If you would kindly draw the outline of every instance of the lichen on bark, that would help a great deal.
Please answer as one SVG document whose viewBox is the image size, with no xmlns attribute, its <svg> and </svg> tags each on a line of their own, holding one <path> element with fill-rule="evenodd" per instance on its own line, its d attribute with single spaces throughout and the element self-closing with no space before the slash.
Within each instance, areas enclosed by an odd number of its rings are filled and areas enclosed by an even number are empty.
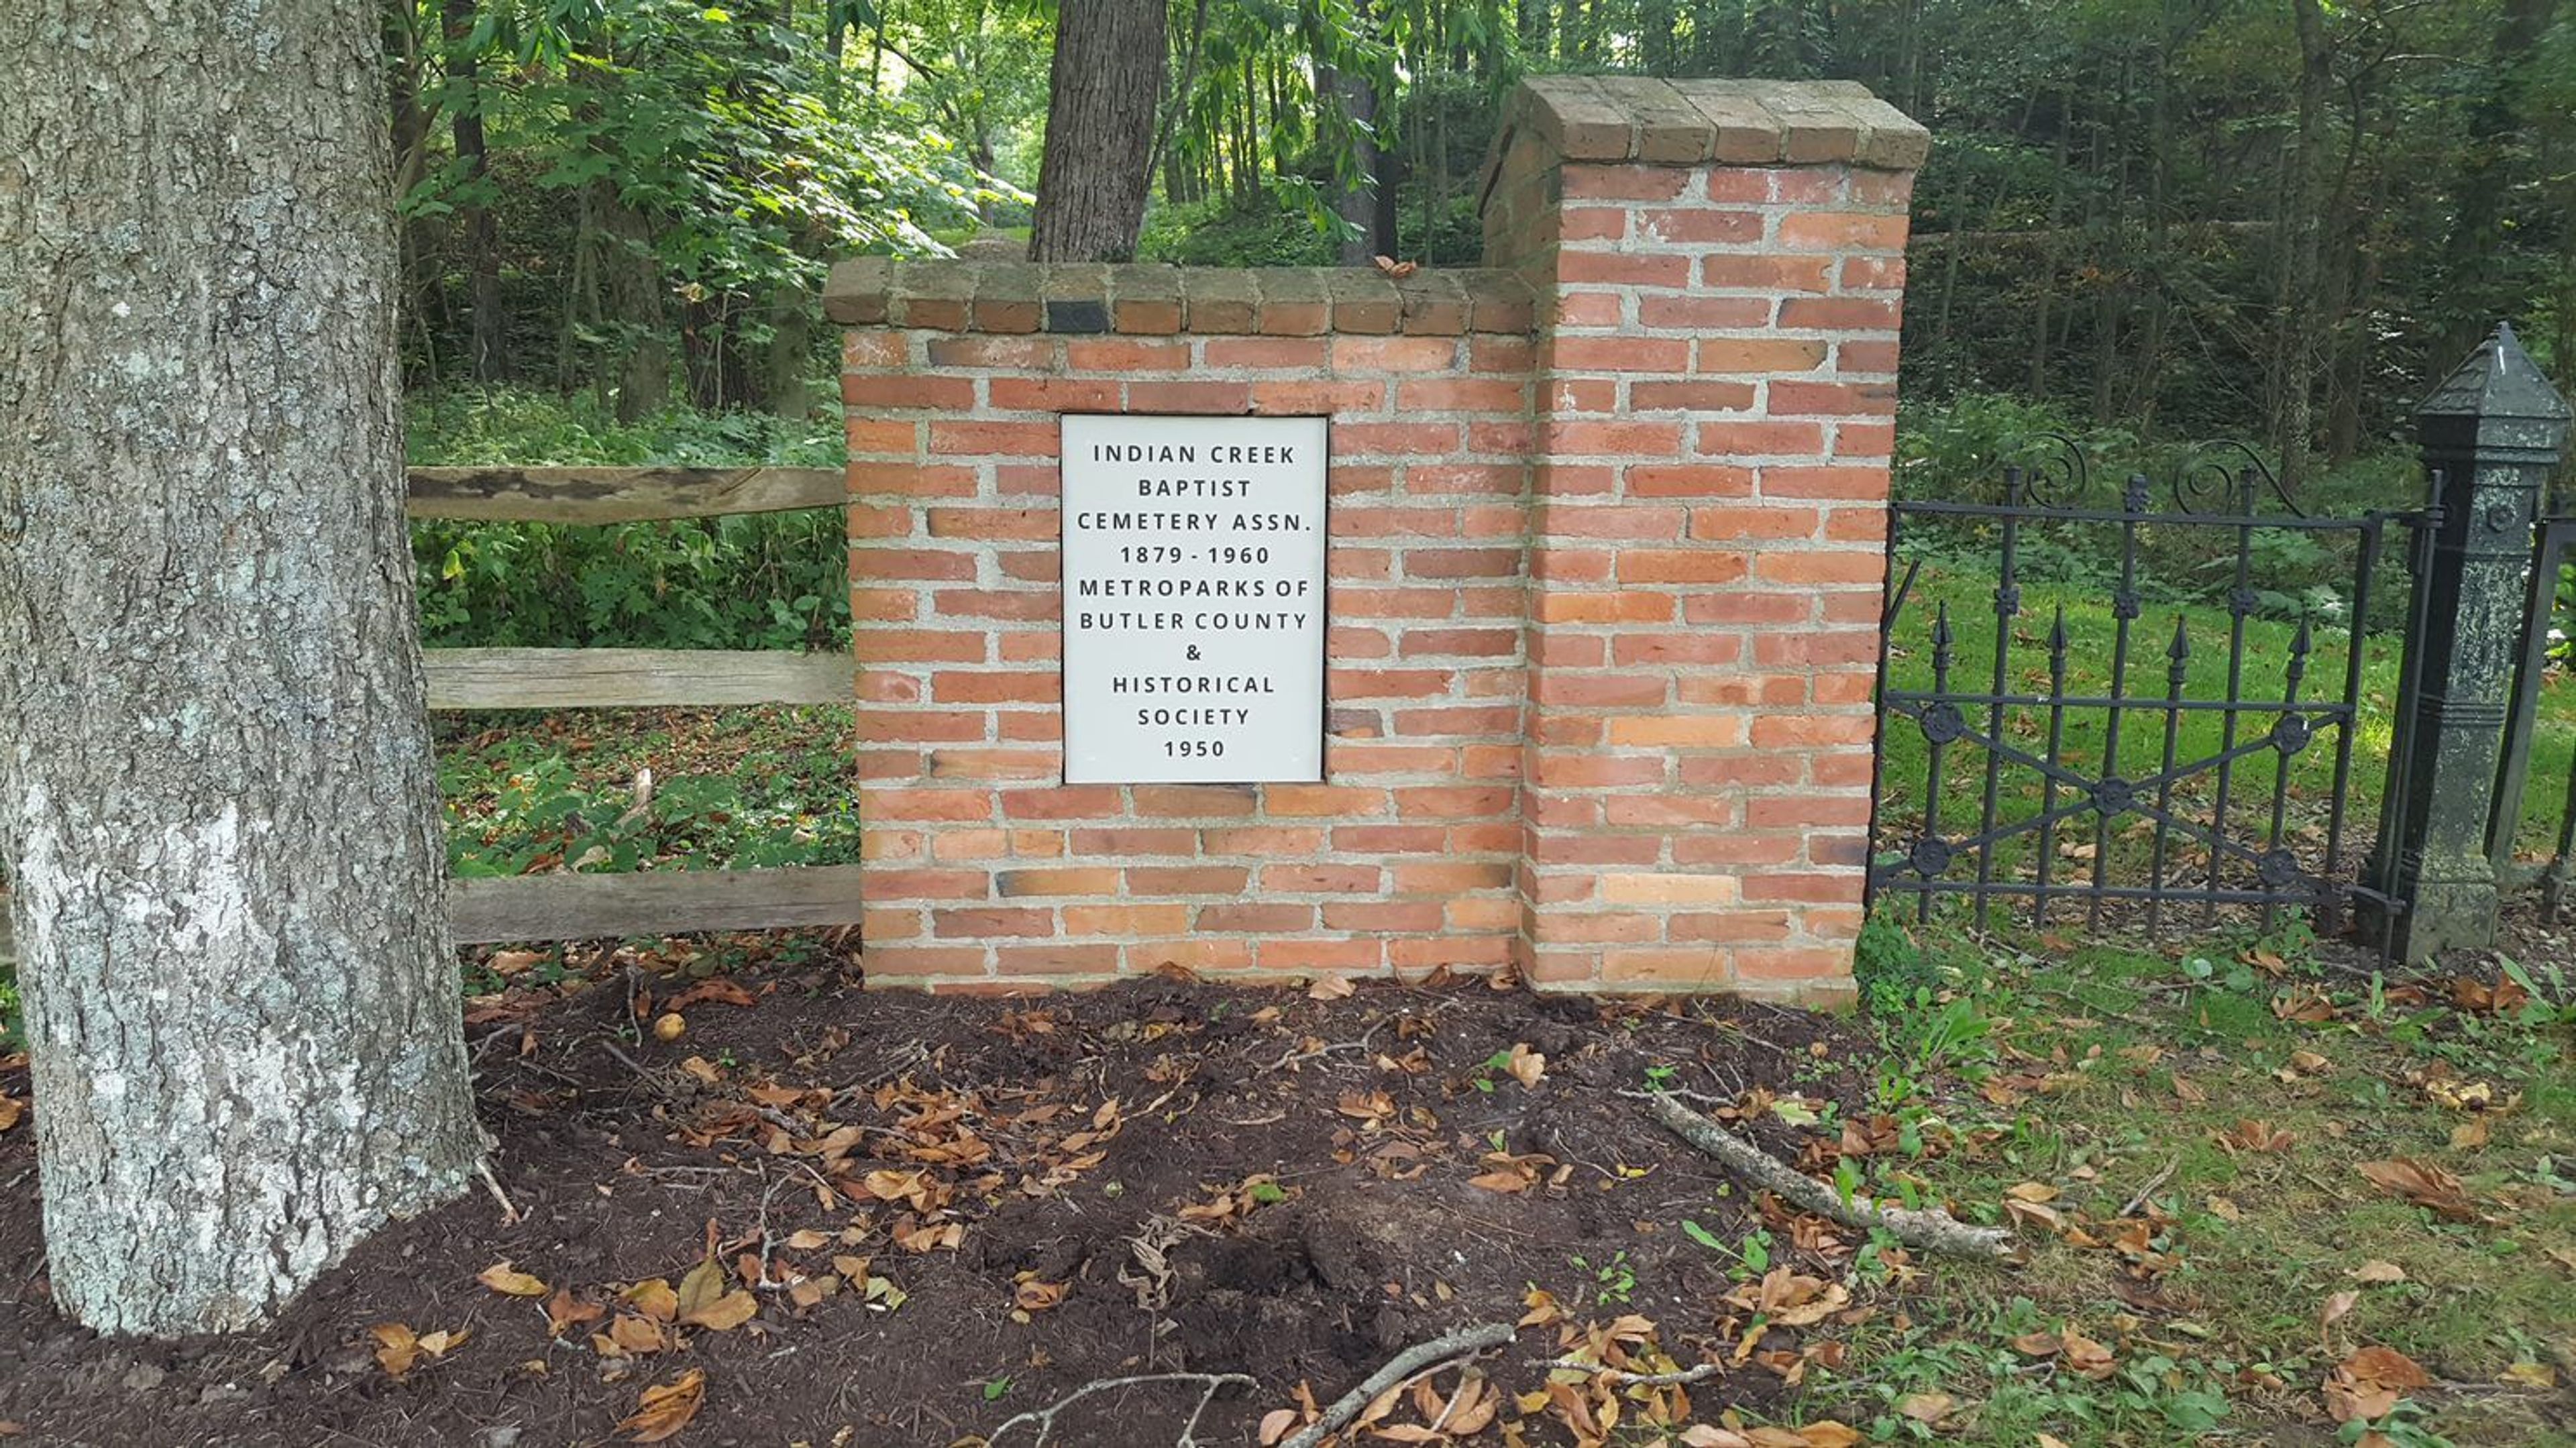
<svg viewBox="0 0 2576 1448">
<path fill-rule="evenodd" d="M 373 1230 L 459 1193 L 480 1152 L 462 1047 L 402 497 L 389 161 L 374 17 L 328 0 L 176 0 L 119 9 L 30 0 L 0 15 L 0 392 L 0 833 L 14 893 L 53 1296 L 70 1315 L 105 1332 L 159 1334 L 243 1328 L 269 1314 Z"/>
</svg>

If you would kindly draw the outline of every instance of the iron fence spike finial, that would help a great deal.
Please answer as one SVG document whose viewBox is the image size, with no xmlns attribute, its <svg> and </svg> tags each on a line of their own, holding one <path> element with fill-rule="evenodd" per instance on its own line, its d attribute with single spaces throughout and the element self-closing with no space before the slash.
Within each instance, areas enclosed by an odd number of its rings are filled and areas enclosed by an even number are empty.
<svg viewBox="0 0 2576 1448">
<path fill-rule="evenodd" d="M 2168 649 L 2168 657 L 2178 663 L 2189 658 L 2191 650 L 2187 632 L 2187 623 L 2185 618 L 2178 614 L 2173 639 Z"/>
<path fill-rule="evenodd" d="M 2063 653 L 2068 648 L 2068 637 L 2065 624 L 2065 609 L 2062 600 L 2055 608 L 2053 621 L 2048 643 L 2053 652 Z"/>
</svg>

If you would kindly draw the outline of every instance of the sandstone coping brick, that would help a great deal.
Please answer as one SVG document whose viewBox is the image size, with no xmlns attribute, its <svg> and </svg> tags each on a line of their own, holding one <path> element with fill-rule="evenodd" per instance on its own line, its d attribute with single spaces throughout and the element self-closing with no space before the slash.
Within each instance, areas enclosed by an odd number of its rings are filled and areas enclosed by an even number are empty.
<svg viewBox="0 0 2576 1448">
<path fill-rule="evenodd" d="M 1526 134 L 1560 161 L 1689 166 L 1712 160 L 1722 164 L 1807 165 L 1842 163 L 1876 171 L 1912 171 L 1929 155 L 1928 131 L 1853 81 L 1667 80 L 1646 77 L 1555 75 L 1530 77 L 1512 94 L 1485 173 L 1489 206 L 1507 179 L 1511 148 Z"/>
<path fill-rule="evenodd" d="M 842 324 L 950 332 L 1170 335 L 1527 335 L 1534 323 L 1534 297 L 1525 278 L 1493 267 L 1424 269 L 1400 280 L 1372 268 L 1187 268 L 1157 264 L 1082 264 L 861 257 L 835 263 L 823 294 L 826 316 Z"/>
</svg>

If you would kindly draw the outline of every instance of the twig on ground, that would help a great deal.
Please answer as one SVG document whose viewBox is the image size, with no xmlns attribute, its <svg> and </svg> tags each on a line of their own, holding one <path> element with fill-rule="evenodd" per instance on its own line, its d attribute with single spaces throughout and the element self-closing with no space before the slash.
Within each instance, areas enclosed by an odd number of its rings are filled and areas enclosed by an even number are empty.
<svg viewBox="0 0 2576 1448">
<path fill-rule="evenodd" d="M 1321 1416 L 1283 1444 L 1281 1448 L 1314 1448 L 1360 1413 L 1376 1396 L 1424 1371 L 1461 1357 L 1507 1344 L 1516 1332 L 1510 1324 L 1495 1323 L 1482 1325 L 1421 1343 L 1400 1353 L 1370 1377 L 1325 1408 Z"/>
<path fill-rule="evenodd" d="M 1943 1211 L 1878 1206 L 1858 1198 L 1848 1200 L 1830 1186 L 1793 1169 L 1750 1142 L 1669 1097 L 1657 1096 L 1646 1107 L 1660 1124 L 1750 1184 L 1767 1190 L 1807 1210 L 1857 1230 L 1886 1230 L 1906 1244 L 1937 1252 L 1992 1261 L 2007 1257 L 2012 1246 L 2008 1230 L 1964 1224 Z"/>
<path fill-rule="evenodd" d="M 611 1041 L 603 1038 L 600 1043 L 604 1049 L 649 1085 L 661 1086 L 661 1080 L 655 1071 L 639 1062 Z"/>
<path fill-rule="evenodd" d="M 2179 1166 L 2179 1157 L 2166 1163 L 2163 1169 L 2147 1180 L 2127 1202 L 2116 1216 L 2125 1217 L 2135 1213 L 2147 1200 L 2153 1192 L 2162 1186 L 2175 1175 Z"/>
<path fill-rule="evenodd" d="M 1691 1017 L 1704 1026 L 1748 1044 L 1757 1045 L 1783 1055 L 1795 1055 L 1789 1047 L 1754 1034 L 1739 1024 L 1710 1015 L 1703 1010 Z"/>
<path fill-rule="evenodd" d="M 1741 1097 L 1729 1098 L 1676 1087 L 1663 1089 L 1619 1090 L 1614 1094 L 1624 1098 L 1647 1101 L 1662 1097 L 1701 1103 L 1716 1107 L 1732 1107 L 1740 1101 Z"/>
<path fill-rule="evenodd" d="M 1038 1432 L 1030 1448 L 1044 1448 L 1054 1427 L 1057 1415 L 1077 1402 L 1093 1394 L 1125 1388 L 1175 1382 L 1196 1384 L 1201 1394 L 1181 1429 L 1173 1448 L 1207 1448 L 1194 1437 L 1199 1421 L 1218 1393 L 1228 1386 L 1258 1387 L 1256 1380 L 1244 1374 L 1181 1373 L 1142 1375 L 1095 1381 L 1084 1385 L 1047 1406 L 1015 1415 L 978 1441 L 991 1448 L 1014 1429 L 1034 1424 Z"/>
<path fill-rule="evenodd" d="M 783 1175 L 779 1178 L 767 1180 L 760 1202 L 756 1229 L 759 1243 L 758 1280 L 752 1285 L 766 1289 L 782 1289 L 789 1284 L 773 1281 L 770 1272 L 770 1262 L 774 1245 L 773 1235 L 769 1227 L 771 1201 L 778 1190 L 792 1179 Z"/>
<path fill-rule="evenodd" d="M 871 1092 L 877 1087 L 928 1061 L 930 1052 L 918 1042 L 912 1042 L 894 1054 L 893 1059 L 876 1074 L 855 1080 L 836 1089 L 833 1096 L 835 1105 L 842 1098 L 853 1094 Z"/>
<path fill-rule="evenodd" d="M 1725 1364 L 1718 1362 L 1706 1362 L 1690 1368 L 1657 1373 L 1638 1373 L 1574 1359 L 1559 1358 L 1537 1362 L 1533 1365 L 1552 1371 L 1569 1370 L 1585 1372 L 1603 1380 L 1611 1387 L 1685 1385 L 1698 1383 L 1723 1371 Z"/>
<path fill-rule="evenodd" d="M 522 1215 L 503 1189 L 491 1167 L 488 1157 L 478 1160 L 477 1167 L 479 1179 L 503 1210 L 505 1225 L 514 1225 L 522 1220 Z"/>
</svg>

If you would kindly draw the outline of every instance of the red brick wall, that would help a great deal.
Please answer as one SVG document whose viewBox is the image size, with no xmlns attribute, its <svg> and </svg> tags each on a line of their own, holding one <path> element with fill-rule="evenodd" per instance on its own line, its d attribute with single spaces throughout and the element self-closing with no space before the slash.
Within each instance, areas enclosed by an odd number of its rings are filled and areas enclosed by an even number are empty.
<svg viewBox="0 0 2576 1448">
<path fill-rule="evenodd" d="M 1524 804 L 1530 969 L 1540 982 L 1820 994 L 1845 981 L 1860 920 L 1873 735 L 1872 699 L 1908 198 L 1917 147 L 1894 136 L 1872 151 L 1863 123 L 1842 136 L 1800 127 L 1738 83 L 1681 83 L 1662 92 L 1687 105 L 1680 119 L 1618 95 L 1634 129 L 1559 136 L 1561 160 L 1543 189 L 1555 204 L 1520 221 L 1555 234 L 1519 251 L 1553 321 L 1541 338 L 1531 534 L 1530 697 Z M 1576 123 L 1611 87 L 1573 77 L 1541 84 Z"/>
<path fill-rule="evenodd" d="M 1517 935 L 1525 512 L 1532 343 L 1527 291 L 1507 277 L 1447 274 L 1408 284 L 1320 272 L 1191 274 L 1203 291 L 1183 296 L 1169 267 L 1037 269 L 953 264 L 900 267 L 885 326 L 852 331 L 847 342 L 853 602 L 858 625 L 862 819 L 867 823 L 866 964 L 873 975 L 944 983 L 1106 977 L 1177 964 L 1208 972 L 1371 972 L 1505 964 Z M 1061 779 L 1058 414 L 1121 412 L 1331 416 L 1327 774 L 1321 786 L 1063 786 Z M 1041 290 L 1064 326 L 1109 320 L 1113 333 L 1038 332 Z M 942 288 L 969 290 L 964 314 Z"/>
<path fill-rule="evenodd" d="M 875 978 L 963 988 L 1086 982 L 1165 967 L 1267 975 L 1520 966 L 1545 984 L 1831 996 L 1846 988 L 1859 901 L 1906 192 L 1923 133 L 1851 88 L 1548 78 L 1517 95 L 1487 199 L 1489 270 L 1426 272 L 1399 283 L 1374 273 L 861 261 L 837 270 L 827 305 L 851 329 L 846 350 L 868 965 Z M 1119 412 L 1331 416 L 1327 783 L 1230 787 L 1061 785 L 1058 415 Z"/>
</svg>

